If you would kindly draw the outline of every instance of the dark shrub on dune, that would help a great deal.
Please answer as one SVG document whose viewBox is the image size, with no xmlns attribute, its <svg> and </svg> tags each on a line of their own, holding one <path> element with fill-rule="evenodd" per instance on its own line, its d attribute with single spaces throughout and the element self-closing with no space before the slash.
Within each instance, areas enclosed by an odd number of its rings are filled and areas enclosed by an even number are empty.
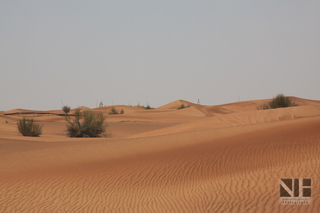
<svg viewBox="0 0 320 213">
<path fill-rule="evenodd" d="M 288 107 L 297 106 L 297 104 L 289 98 L 282 94 L 277 95 L 275 98 L 274 97 L 270 103 L 269 101 L 269 105 L 271 109 L 278 108 Z"/>
<path fill-rule="evenodd" d="M 67 135 L 70 137 L 96 137 L 105 136 L 106 128 L 105 118 L 102 113 L 99 113 L 95 115 L 94 113 L 89 111 L 84 111 L 82 114 L 79 108 L 75 112 L 73 121 L 70 118 L 70 116 L 67 116 L 66 119 L 68 123 L 67 128 Z"/>
<path fill-rule="evenodd" d="M 187 107 L 183 104 L 182 104 L 176 109 L 183 109 Z"/>
<path fill-rule="evenodd" d="M 112 107 L 109 112 L 108 114 L 110 115 L 115 114 L 119 114 L 115 107 Z"/>
<path fill-rule="evenodd" d="M 42 133 L 42 128 L 43 126 L 38 125 L 40 124 L 35 124 L 33 119 L 28 120 L 30 119 L 23 118 L 23 119 L 18 121 L 18 124 L 17 122 L 19 132 L 24 136 L 31 136 L 35 137 L 41 135 Z"/>
<path fill-rule="evenodd" d="M 297 104 L 288 97 L 282 94 L 279 94 L 268 103 L 265 103 L 261 105 L 258 109 L 260 110 L 269 109 L 281 108 L 288 107 L 297 106 Z"/>
<path fill-rule="evenodd" d="M 189 105 L 185 106 L 186 105 L 182 104 L 176 109 L 182 109 L 190 107 Z"/>
</svg>

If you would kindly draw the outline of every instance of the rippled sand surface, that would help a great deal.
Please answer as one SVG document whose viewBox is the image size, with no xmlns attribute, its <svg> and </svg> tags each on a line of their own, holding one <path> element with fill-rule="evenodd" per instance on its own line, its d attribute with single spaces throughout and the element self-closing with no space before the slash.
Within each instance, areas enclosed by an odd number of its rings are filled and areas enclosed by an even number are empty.
<svg viewBox="0 0 320 213">
<path fill-rule="evenodd" d="M 292 97 L 300 105 L 296 107 L 258 111 L 257 106 L 268 100 L 240 102 L 216 106 L 203 106 L 180 100 L 172 102 L 156 109 L 146 110 L 141 107 L 116 106 L 117 110 L 124 109 L 124 115 L 108 115 L 109 107 L 90 109 L 94 112 L 103 112 L 107 117 L 109 138 L 69 138 L 65 136 L 66 123 L 63 117 L 58 115 L 62 110 L 46 111 L 37 111 L 16 109 L 0 113 L 0 212 L 238 212 L 320 212 L 320 181 L 320 102 Z M 279 204 L 279 178 L 312 178 L 312 202 L 307 205 L 287 205 Z M 44 125 L 42 135 L 36 138 L 24 137 L 18 133 L 16 121 L 24 116 L 29 117 Z M 181 103 L 185 104 L 188 108 L 177 110 Z"/>
</svg>

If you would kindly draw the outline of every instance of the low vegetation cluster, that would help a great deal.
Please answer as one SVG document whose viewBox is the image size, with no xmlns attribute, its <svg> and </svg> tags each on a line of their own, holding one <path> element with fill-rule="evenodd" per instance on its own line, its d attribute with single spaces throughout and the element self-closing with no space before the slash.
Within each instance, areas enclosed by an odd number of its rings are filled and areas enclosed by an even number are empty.
<svg viewBox="0 0 320 213">
<path fill-rule="evenodd" d="M 81 112 L 80 108 L 76 110 L 73 115 L 69 115 L 70 107 L 65 106 L 61 108 L 65 113 L 65 118 L 68 123 L 67 126 L 67 135 L 70 137 L 95 137 L 106 136 L 106 128 L 107 124 L 105 122 L 105 118 L 102 113 L 93 114 L 95 113 L 88 111 Z M 18 121 L 18 129 L 20 133 L 24 136 L 40 136 L 42 133 L 42 126 L 35 123 L 33 119 L 28 119 L 24 118 Z"/>
<path fill-rule="evenodd" d="M 74 118 L 75 119 L 71 120 L 70 116 L 66 116 L 66 119 L 68 123 L 67 128 L 67 135 L 70 137 L 94 137 L 107 136 L 105 135 L 106 129 L 105 118 L 102 113 L 94 114 L 95 113 L 88 111 L 84 111 L 82 114 L 80 110 L 81 109 L 77 109 L 74 114 Z"/>
<path fill-rule="evenodd" d="M 148 104 L 145 108 L 145 106 L 142 106 L 143 108 L 148 110 L 149 109 L 155 109 L 153 108 Z"/>
<path fill-rule="evenodd" d="M 178 109 L 182 109 L 190 107 L 191 106 L 186 106 L 183 104 L 182 104 L 176 109 L 180 110 Z"/>
<path fill-rule="evenodd" d="M 69 114 L 70 110 L 70 106 L 63 106 L 62 109 L 65 113 L 66 121 L 68 122 L 67 129 L 67 135 L 70 137 L 95 137 L 106 136 L 106 127 L 105 118 L 102 113 L 94 113 L 90 111 L 81 112 L 78 108 L 72 116 L 75 118 L 71 120 L 71 116 Z M 38 136 L 42 134 L 42 126 L 35 123 L 33 119 L 28 119 L 24 118 L 18 121 L 18 129 L 20 133 L 24 136 Z M 270 102 L 262 104 L 258 109 L 260 110 L 280 108 L 287 107 L 298 106 L 294 101 L 282 94 L 280 94 L 273 98 Z M 124 114 L 123 108 L 119 113 L 114 106 L 109 111 L 108 115 L 117 114 Z M 189 107 L 182 104 L 176 109 L 183 109 Z M 152 109 L 149 105 L 144 109 Z M 8 123 L 8 121 L 5 122 Z"/>
<path fill-rule="evenodd" d="M 124 114 L 124 110 L 122 108 L 119 113 L 118 111 L 117 111 L 115 107 L 112 107 L 109 112 L 108 114 L 110 115 L 115 114 Z"/>
<path fill-rule="evenodd" d="M 38 124 L 34 123 L 34 121 L 33 119 L 29 119 L 23 118 L 23 119 L 18 121 L 18 124 L 17 122 L 19 132 L 24 136 L 31 136 L 36 137 L 41 135 L 42 133 L 42 126 Z"/>
<path fill-rule="evenodd" d="M 270 109 L 281 108 L 288 107 L 297 106 L 297 105 L 294 101 L 282 94 L 278 94 L 275 98 L 273 98 L 270 102 L 262 104 L 260 107 L 257 108 L 260 110 Z"/>
</svg>

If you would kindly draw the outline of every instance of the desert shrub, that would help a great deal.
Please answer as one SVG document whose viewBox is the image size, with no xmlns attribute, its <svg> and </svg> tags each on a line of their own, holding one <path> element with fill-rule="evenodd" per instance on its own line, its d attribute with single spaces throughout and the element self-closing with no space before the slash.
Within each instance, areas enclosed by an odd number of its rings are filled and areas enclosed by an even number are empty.
<svg viewBox="0 0 320 213">
<path fill-rule="evenodd" d="M 121 108 L 120 114 L 124 114 L 124 110 L 122 109 Z"/>
<path fill-rule="evenodd" d="M 143 108 L 148 110 L 149 109 L 154 109 L 148 104 L 146 107 L 142 106 Z"/>
<path fill-rule="evenodd" d="M 18 121 L 18 124 L 17 122 L 19 132 L 24 136 L 38 136 L 42 134 L 42 128 L 43 126 L 38 125 L 40 124 L 35 124 L 33 119 L 29 120 L 30 119 L 23 118 L 23 119 Z"/>
<path fill-rule="evenodd" d="M 289 107 L 293 106 L 297 106 L 297 104 L 289 98 L 282 94 L 280 94 L 278 95 L 269 102 L 269 105 L 271 109 L 278 108 Z"/>
<path fill-rule="evenodd" d="M 260 105 L 261 106 L 256 108 L 259 110 L 271 109 L 270 108 L 270 107 L 268 103 L 264 103 Z"/>
<path fill-rule="evenodd" d="M 186 108 L 184 104 L 182 104 L 176 109 L 182 109 Z"/>
<path fill-rule="evenodd" d="M 265 103 L 261 105 L 258 109 L 262 110 L 267 109 L 271 109 L 280 108 L 296 106 L 298 105 L 288 97 L 282 94 L 279 94 L 268 103 Z"/>
<path fill-rule="evenodd" d="M 115 108 L 116 107 L 112 107 L 109 112 L 108 114 L 110 115 L 113 114 L 119 114 Z"/>
<path fill-rule="evenodd" d="M 176 109 L 182 109 L 190 107 L 191 106 L 186 106 L 183 104 L 182 104 Z"/>
<path fill-rule="evenodd" d="M 63 106 L 62 109 L 66 115 L 67 114 L 70 112 L 70 107 L 68 106 Z"/>
<path fill-rule="evenodd" d="M 100 137 L 101 135 L 105 136 L 106 128 L 105 118 L 102 113 L 96 114 L 96 115 L 92 112 L 88 111 L 84 111 L 82 114 L 79 108 L 75 112 L 73 120 L 71 120 L 69 116 L 65 117 L 68 122 L 67 129 L 67 135 L 70 137 Z"/>
</svg>

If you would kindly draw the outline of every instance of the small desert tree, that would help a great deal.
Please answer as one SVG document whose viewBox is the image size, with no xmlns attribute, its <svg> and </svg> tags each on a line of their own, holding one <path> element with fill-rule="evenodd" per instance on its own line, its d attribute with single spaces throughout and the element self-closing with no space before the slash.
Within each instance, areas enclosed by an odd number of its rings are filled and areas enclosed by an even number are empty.
<svg viewBox="0 0 320 213">
<path fill-rule="evenodd" d="M 42 133 L 42 128 L 43 126 L 38 125 L 40 124 L 35 124 L 33 119 L 29 119 L 23 118 L 23 119 L 18 121 L 17 123 L 19 132 L 24 136 L 34 136 L 32 137 L 40 136 Z"/>
<path fill-rule="evenodd" d="M 70 112 L 70 107 L 65 105 L 65 106 L 62 107 L 62 109 L 66 115 Z"/>
<path fill-rule="evenodd" d="M 94 113 L 89 111 L 84 111 L 82 114 L 79 108 L 75 112 L 73 121 L 70 118 L 70 116 L 67 116 L 66 119 L 68 123 L 67 128 L 67 135 L 70 137 L 95 137 L 106 136 L 105 131 L 106 133 L 106 127 L 105 118 L 102 113 L 99 113 L 95 115 Z"/>
</svg>

